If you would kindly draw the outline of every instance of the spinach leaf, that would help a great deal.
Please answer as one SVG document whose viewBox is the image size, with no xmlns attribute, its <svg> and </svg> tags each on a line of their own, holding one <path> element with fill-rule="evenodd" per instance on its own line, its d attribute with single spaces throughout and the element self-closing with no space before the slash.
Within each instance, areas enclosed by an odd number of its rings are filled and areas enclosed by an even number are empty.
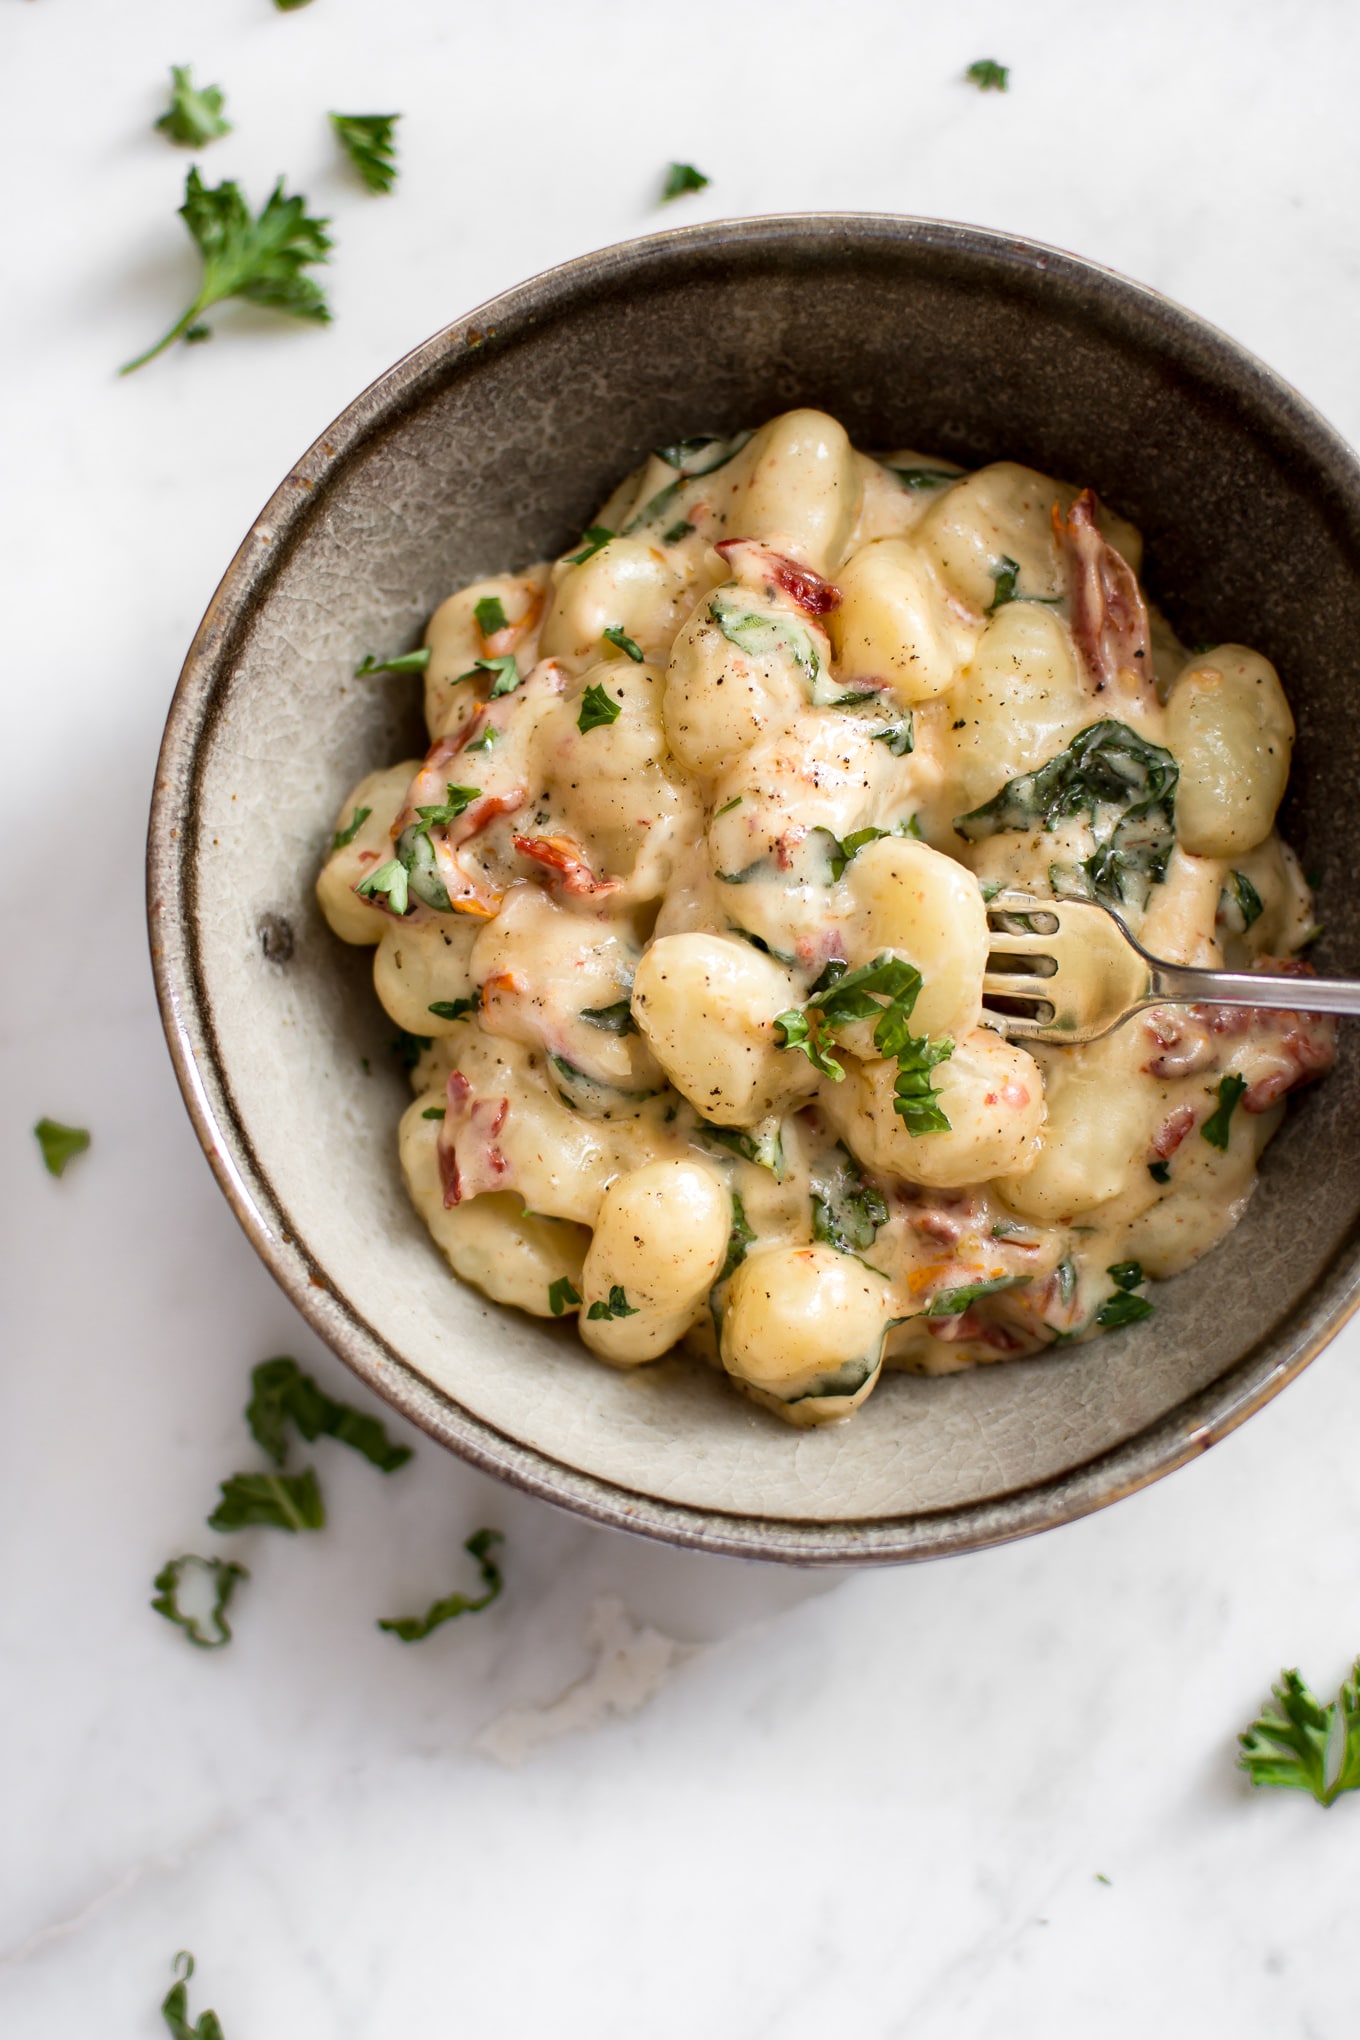
<svg viewBox="0 0 1360 2040">
<path fill-rule="evenodd" d="M 630 1001 L 626 998 L 606 1007 L 598 1009 L 582 1009 L 580 1017 L 588 1023 L 603 1031 L 620 1036 L 636 1033 L 637 1029 L 631 1011 Z"/>
<path fill-rule="evenodd" d="M 1030 1281 L 1031 1277 L 1022 1275 L 1006 1275 L 946 1290 L 937 1294 L 927 1306 L 924 1315 L 931 1317 L 950 1317 L 962 1315 L 971 1305 L 985 1297 L 1021 1286 Z"/>
<path fill-rule="evenodd" d="M 866 1179 L 860 1165 L 844 1147 L 838 1144 L 821 1156 L 810 1174 L 813 1238 L 843 1253 L 861 1252 L 873 1245 L 878 1230 L 888 1219 L 888 1209 L 881 1192 Z"/>
<path fill-rule="evenodd" d="M 739 1195 L 732 1192 L 732 1222 L 725 1261 L 715 1281 L 719 1284 L 727 1280 L 746 1257 L 747 1247 L 757 1236 L 746 1219 L 743 1201 Z"/>
<path fill-rule="evenodd" d="M 1203 1124 L 1200 1130 L 1203 1138 L 1218 1150 L 1227 1151 L 1230 1138 L 1230 1124 L 1233 1113 L 1247 1088 L 1246 1080 L 1238 1075 L 1227 1075 L 1220 1080 L 1217 1091 L 1218 1103 L 1216 1110 Z"/>
<path fill-rule="evenodd" d="M 1089 817 L 1098 846 L 1073 877 L 1075 888 L 1109 905 L 1145 905 L 1152 885 L 1163 880 L 1174 842 L 1174 797 L 1179 774 L 1174 757 L 1116 720 L 1103 720 L 1081 731 L 1068 747 L 1033 772 L 1009 780 L 992 799 L 954 821 L 955 830 L 971 843 L 1005 832 L 1051 830 L 1060 822 L 1083 813 Z"/>
</svg>

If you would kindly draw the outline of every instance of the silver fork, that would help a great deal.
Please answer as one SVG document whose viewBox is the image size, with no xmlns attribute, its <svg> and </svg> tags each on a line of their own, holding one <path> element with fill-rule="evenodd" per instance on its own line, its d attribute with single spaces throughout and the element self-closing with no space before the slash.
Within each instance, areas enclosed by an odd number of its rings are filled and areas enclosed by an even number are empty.
<svg viewBox="0 0 1360 2040">
<path fill-rule="evenodd" d="M 998 894 L 987 904 L 991 949 L 983 981 L 984 1019 L 1010 1038 L 1074 1045 L 1099 1038 L 1144 1008 L 1161 1005 L 1207 1004 L 1360 1015 L 1360 981 L 1201 969 L 1159 960 L 1146 952 L 1112 911 L 1094 902 L 1039 899 L 1019 891 Z M 1029 925 L 1014 931 L 1017 918 Z"/>
</svg>

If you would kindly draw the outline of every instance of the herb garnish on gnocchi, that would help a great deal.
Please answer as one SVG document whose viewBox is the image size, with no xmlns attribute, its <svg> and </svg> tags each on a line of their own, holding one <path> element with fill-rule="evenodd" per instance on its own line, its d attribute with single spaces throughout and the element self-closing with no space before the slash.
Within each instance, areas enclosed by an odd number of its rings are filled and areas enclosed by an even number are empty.
<svg viewBox="0 0 1360 2040">
<path fill-rule="evenodd" d="M 728 439 L 699 437 L 657 450 L 555 561 L 477 581 L 439 606 L 421 652 L 368 669 L 423 671 L 429 753 L 370 774 L 343 801 L 318 896 L 337 935 L 374 948 L 378 998 L 415 1049 L 399 1149 L 411 1196 L 457 1275 L 495 1299 L 547 1318 L 575 1315 L 583 1342 L 607 1363 L 630 1368 L 680 1347 L 800 1426 L 848 1417 L 892 1366 L 933 1374 L 1029 1354 L 1150 1316 L 1146 1282 L 1175 1275 L 1210 1248 L 1239 1217 L 1288 1091 L 1331 1066 L 1333 1023 L 1304 1013 L 1159 1008 L 1088 1046 L 1022 1048 L 982 1022 L 989 900 L 1003 890 L 1105 901 L 1155 955 L 1239 969 L 1296 955 L 1314 929 L 1310 890 L 1273 824 L 1289 771 L 1293 719 L 1272 665 L 1237 644 L 1189 656 L 1139 585 L 1140 535 L 1078 488 L 1006 461 L 969 474 L 915 450 L 864 455 L 830 416 L 798 410 Z"/>
</svg>

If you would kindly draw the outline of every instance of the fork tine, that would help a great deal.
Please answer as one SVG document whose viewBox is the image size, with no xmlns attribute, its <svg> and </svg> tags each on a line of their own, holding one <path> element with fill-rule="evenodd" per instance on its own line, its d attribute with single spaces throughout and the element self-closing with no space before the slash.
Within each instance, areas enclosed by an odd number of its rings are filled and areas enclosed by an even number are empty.
<svg viewBox="0 0 1360 2040">
<path fill-rule="evenodd" d="M 1051 983 L 1051 977 L 1027 973 L 1015 973 L 986 971 L 982 981 L 984 998 L 991 997 L 1019 998 L 1042 1003 L 1050 1003 L 1047 988 Z"/>
<path fill-rule="evenodd" d="M 1003 948 L 1009 952 L 1042 954 L 1051 952 L 1052 945 L 1062 931 L 1056 930 L 1043 934 L 994 928 L 989 925 L 989 942 L 995 948 Z"/>
</svg>

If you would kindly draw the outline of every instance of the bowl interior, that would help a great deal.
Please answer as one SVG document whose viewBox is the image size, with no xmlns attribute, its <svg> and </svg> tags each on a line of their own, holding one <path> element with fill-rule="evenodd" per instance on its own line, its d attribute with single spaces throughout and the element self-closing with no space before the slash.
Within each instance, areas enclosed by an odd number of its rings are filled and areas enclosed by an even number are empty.
<svg viewBox="0 0 1360 2040">
<path fill-rule="evenodd" d="M 565 1329 L 505 1312 L 454 1281 L 406 1199 L 396 1162 L 395 1123 L 408 1092 L 369 982 L 370 957 L 331 938 L 311 892 L 338 803 L 362 772 L 423 748 L 410 681 L 355 681 L 360 656 L 410 646 L 436 602 L 468 579 L 560 551 L 649 446 L 702 431 L 726 432 L 798 403 L 829 409 L 862 446 L 911 445 L 967 463 L 1012 456 L 1096 489 L 1147 534 L 1149 582 L 1188 642 L 1236 638 L 1279 664 L 1300 726 L 1286 831 L 1320 881 L 1335 966 L 1357 953 L 1345 838 L 1360 762 L 1349 669 L 1360 634 L 1357 474 L 1347 452 L 1294 395 L 1227 341 L 1152 295 L 1064 256 L 980 233 L 900 221 L 830 218 L 703 228 L 608 252 L 528 285 L 418 350 L 357 402 L 289 477 L 236 559 L 190 656 L 168 733 L 152 841 L 153 940 L 185 1091 L 230 1196 L 275 1272 L 352 1364 L 448 1440 L 553 1495 L 638 1527 L 773 1555 L 903 1555 L 1030 1529 L 1137 1485 L 1255 1405 L 1335 1328 L 1353 1301 L 1360 1188 L 1356 1060 L 1349 1041 L 1335 1077 L 1292 1108 L 1243 1223 L 1217 1252 L 1160 1293 L 1154 1321 L 1080 1349 L 934 1381 L 891 1376 L 850 1425 L 800 1434 L 750 1408 L 703 1371 L 668 1362 L 628 1375 L 599 1366 Z"/>
</svg>

